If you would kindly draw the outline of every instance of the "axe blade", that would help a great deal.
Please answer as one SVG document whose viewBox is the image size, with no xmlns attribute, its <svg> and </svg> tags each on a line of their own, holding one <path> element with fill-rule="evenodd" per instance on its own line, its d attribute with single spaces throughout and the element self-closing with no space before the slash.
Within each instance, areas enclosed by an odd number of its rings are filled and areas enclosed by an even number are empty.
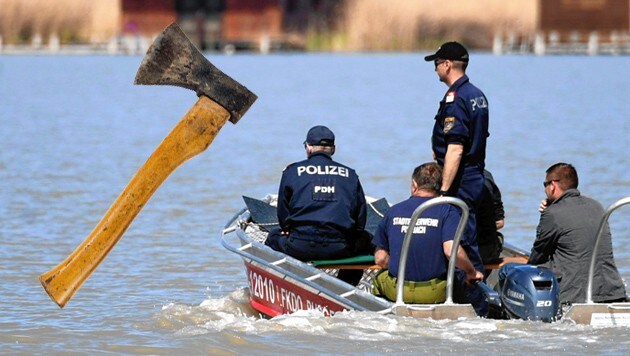
<svg viewBox="0 0 630 356">
<path fill-rule="evenodd" d="M 251 91 L 212 65 L 193 44 L 177 24 L 173 23 L 166 28 L 155 40 L 148 50 L 136 74 L 134 84 L 147 85 L 172 85 L 186 88 L 195 91 L 198 96 L 204 95 L 216 102 L 230 113 L 230 121 L 234 124 L 238 122 L 257 98 Z"/>
</svg>

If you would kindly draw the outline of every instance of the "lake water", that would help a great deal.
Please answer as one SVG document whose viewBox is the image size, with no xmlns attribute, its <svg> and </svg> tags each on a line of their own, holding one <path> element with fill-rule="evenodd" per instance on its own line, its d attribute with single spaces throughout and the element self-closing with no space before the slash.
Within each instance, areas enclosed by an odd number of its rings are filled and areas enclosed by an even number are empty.
<svg viewBox="0 0 630 356">
<path fill-rule="evenodd" d="M 630 347 L 629 329 L 494 320 L 432 321 L 354 312 L 341 313 L 331 318 L 305 313 L 260 320 L 247 304 L 246 278 L 241 260 L 221 247 L 219 239 L 223 224 L 243 205 L 241 195 L 260 197 L 275 192 L 284 165 L 303 158 L 302 142 L 309 127 L 320 123 L 328 126 L 337 134 L 337 159 L 357 169 L 367 194 L 397 202 L 409 196 L 409 177 L 415 165 L 431 160 L 430 134 L 438 102 L 446 88 L 420 54 L 300 54 L 209 56 L 210 61 L 256 93 L 260 98 L 237 125 L 227 124 L 206 152 L 188 161 L 170 176 L 140 213 L 123 237 L 64 309 L 59 309 L 42 289 L 37 276 L 59 264 L 84 240 L 123 188 L 165 136 L 196 101 L 194 92 L 174 87 L 148 87 L 131 85 L 142 57 L 0 56 L 0 354 L 162 354 L 301 353 L 305 354 L 454 353 L 627 353 Z M 534 239 L 545 168 L 561 160 L 577 166 L 581 191 L 607 206 L 630 193 L 630 155 L 625 145 L 630 134 L 629 57 L 574 57 L 495 56 L 474 52 L 468 72 L 472 82 L 483 89 L 490 101 L 491 121 L 487 163 L 501 189 L 506 209 L 506 240 L 528 250 Z M 630 208 L 624 207 L 610 217 L 616 261 L 624 278 L 630 279 Z"/>
</svg>

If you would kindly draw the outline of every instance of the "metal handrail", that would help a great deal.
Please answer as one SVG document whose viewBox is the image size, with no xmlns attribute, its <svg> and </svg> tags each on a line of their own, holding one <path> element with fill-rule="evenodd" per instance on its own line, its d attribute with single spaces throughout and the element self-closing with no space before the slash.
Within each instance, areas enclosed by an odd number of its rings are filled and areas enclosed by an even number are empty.
<svg viewBox="0 0 630 356">
<path fill-rule="evenodd" d="M 446 299 L 445 304 L 453 304 L 452 296 L 453 292 L 453 283 L 455 268 L 456 257 L 462 235 L 466 225 L 469 215 L 469 209 L 465 202 L 460 199 L 452 197 L 439 197 L 426 201 L 415 209 L 411 217 L 408 228 L 403 241 L 399 265 L 399 270 L 397 282 L 397 290 L 396 305 L 404 305 L 403 296 L 404 278 L 405 276 L 408 252 L 413 234 L 413 229 L 421 213 L 427 209 L 434 206 L 444 204 L 451 204 L 459 207 L 462 211 L 462 215 L 459 222 L 453 242 L 451 254 L 449 261 L 447 276 Z"/>
<path fill-rule="evenodd" d="M 232 233 L 239 230 L 237 220 L 247 209 L 245 208 L 234 216 L 225 226 L 221 236 L 221 242 L 224 248 L 242 257 L 258 263 L 264 266 L 302 283 L 316 290 L 337 302 L 355 310 L 364 311 L 368 309 L 348 299 L 338 295 L 334 292 L 294 273 L 281 268 L 261 258 L 247 252 L 239 250 L 239 249 L 230 245 L 226 239 L 227 234 Z M 386 310 L 390 310 L 390 308 L 383 308 Z"/>
<path fill-rule="evenodd" d="M 586 304 L 593 304 L 592 295 L 592 291 L 596 258 L 599 245 L 604 230 L 607 224 L 608 219 L 612 213 L 614 211 L 623 205 L 630 204 L 630 197 L 626 197 L 619 200 L 609 206 L 606 211 L 600 223 L 596 240 L 593 250 L 590 265 L 588 277 L 587 294 Z"/>
</svg>

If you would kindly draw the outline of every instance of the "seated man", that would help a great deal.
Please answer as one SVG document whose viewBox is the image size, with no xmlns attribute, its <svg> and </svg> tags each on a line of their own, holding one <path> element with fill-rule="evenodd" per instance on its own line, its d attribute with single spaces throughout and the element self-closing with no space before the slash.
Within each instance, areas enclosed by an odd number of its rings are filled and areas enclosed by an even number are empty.
<svg viewBox="0 0 630 356">
<path fill-rule="evenodd" d="M 404 302 L 409 303 L 424 304 L 443 303 L 446 299 L 446 275 L 454 238 L 461 214 L 458 208 L 447 204 L 432 207 L 422 213 L 416 224 L 409 252 L 405 278 Z M 412 178 L 411 192 L 412 196 L 408 199 L 391 207 L 379 225 L 372 244 L 376 245 L 375 262 L 385 269 L 373 279 L 373 293 L 393 301 L 396 299 L 396 288 L 402 244 L 408 227 L 409 221 L 415 209 L 423 203 L 439 195 L 442 180 L 441 169 L 436 163 L 425 163 L 414 170 Z M 467 283 L 483 280 L 483 274 L 475 269 L 464 250 L 459 248 L 456 259 L 456 266 L 465 272 Z"/>
<path fill-rule="evenodd" d="M 551 269 L 556 277 L 560 286 L 560 302 L 566 304 L 586 302 L 586 293 L 590 263 L 600 222 L 605 213 L 601 204 L 594 200 L 581 195 L 578 189 L 578 178 L 576 170 L 571 164 L 557 163 L 548 168 L 543 185 L 547 199 L 542 201 L 540 209 L 541 214 L 536 233 L 536 239 L 533 245 L 528 263 L 536 265 L 543 264 Z M 621 302 L 626 300 L 625 288 L 614 261 L 610 229 L 606 224 L 600 243 L 595 266 L 592 297 L 594 302 Z"/>
<path fill-rule="evenodd" d="M 484 169 L 484 175 L 485 179 L 481 202 L 477 209 L 477 241 L 480 254 L 484 265 L 492 264 L 500 262 L 500 254 L 502 250 L 502 235 L 498 230 L 503 228 L 505 216 L 501 193 L 493 178 L 492 174 L 488 171 Z"/>
<path fill-rule="evenodd" d="M 332 156 L 335 152 L 335 137 L 332 131 L 324 126 L 315 126 L 308 131 L 304 145 L 308 159 L 286 166 L 279 186 L 277 211 L 280 228 L 271 231 L 265 243 L 274 249 L 304 261 L 345 258 L 372 252 L 371 238 L 365 230 L 367 206 L 363 190 L 358 177 L 353 169 L 332 160 Z"/>
</svg>

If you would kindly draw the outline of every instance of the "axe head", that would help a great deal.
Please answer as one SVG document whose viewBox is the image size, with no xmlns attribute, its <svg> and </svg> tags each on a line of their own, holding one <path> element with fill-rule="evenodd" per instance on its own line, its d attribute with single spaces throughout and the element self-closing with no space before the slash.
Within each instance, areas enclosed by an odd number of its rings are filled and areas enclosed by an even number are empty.
<svg viewBox="0 0 630 356">
<path fill-rule="evenodd" d="M 172 85 L 187 88 L 196 92 L 198 96 L 205 95 L 226 109 L 230 114 L 230 121 L 235 124 L 245 113 L 258 97 L 251 91 L 212 65 L 192 43 L 176 23 L 172 23 L 155 40 L 148 50 L 136 74 L 134 84 L 151 85 Z"/>
</svg>

